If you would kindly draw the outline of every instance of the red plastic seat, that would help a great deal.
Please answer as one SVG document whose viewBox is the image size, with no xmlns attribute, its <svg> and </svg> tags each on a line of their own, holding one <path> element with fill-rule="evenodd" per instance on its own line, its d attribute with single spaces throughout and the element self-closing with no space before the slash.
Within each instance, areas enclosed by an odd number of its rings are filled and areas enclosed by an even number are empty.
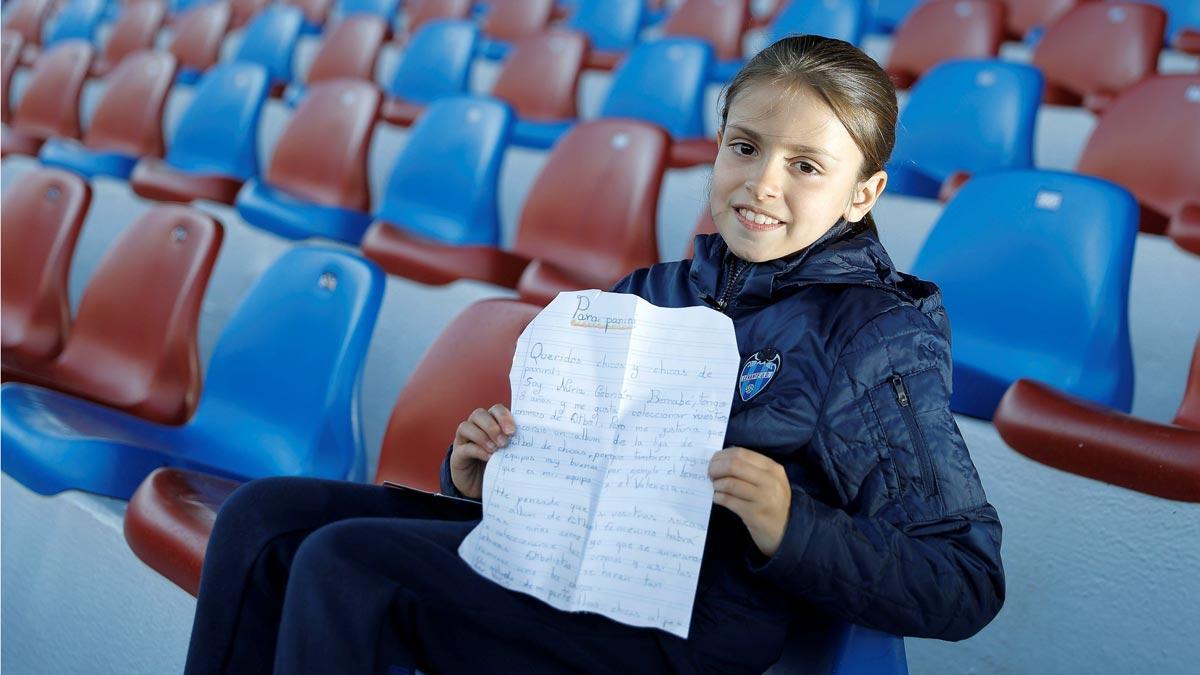
<svg viewBox="0 0 1200 675">
<path fill-rule="evenodd" d="M 180 424 L 190 416 L 200 395 L 201 379 L 196 333 L 204 291 L 216 260 L 223 233 L 221 225 L 209 215 L 186 206 L 167 205 L 154 207 L 128 226 L 105 255 L 85 289 L 76 318 L 60 355 L 50 363 L 24 359 L 10 370 L 15 378 L 75 395 L 164 424 Z"/>
<path fill-rule="evenodd" d="M 442 19 L 460 20 L 469 18 L 472 0 L 409 0 L 406 15 L 405 35 L 409 36 L 413 35 L 423 26 L 430 21 Z"/>
<path fill-rule="evenodd" d="M 1172 228 L 1182 233 L 1200 226 L 1200 123 L 1200 75 L 1169 75 L 1150 77 L 1135 85 L 1119 96 L 1099 119 L 1084 148 L 1077 167 L 1080 173 L 1098 176 L 1116 182 L 1134 194 L 1142 208 L 1141 231 L 1163 235 L 1170 221 L 1179 221 Z"/>
<path fill-rule="evenodd" d="M 1042 71 L 1046 81 L 1043 100 L 1047 103 L 1062 105 L 1082 105 L 1096 113 L 1102 112 L 1120 92 L 1156 72 L 1159 52 L 1163 43 L 1166 23 L 1166 13 L 1156 5 L 1132 2 L 1086 3 L 1072 9 L 1047 28 L 1034 51 L 1031 62 Z"/>
<path fill-rule="evenodd" d="M 503 41 L 515 41 L 537 34 L 547 26 L 551 18 L 555 5 L 554 0 L 492 0 L 482 27 L 483 34 L 491 39 Z"/>
<path fill-rule="evenodd" d="M 382 445 L 375 482 L 391 481 L 435 492 L 439 489 L 439 468 L 459 424 L 474 408 L 509 402 L 508 372 L 515 342 L 540 307 L 506 300 L 489 300 L 473 304 L 454 320 L 431 346 L 397 398 Z M 148 475 L 130 501 L 124 521 L 124 534 L 132 550 L 147 564 L 193 595 L 197 592 L 204 553 L 218 509 L 239 483 L 184 470 L 165 468 Z M 470 378 L 470 387 L 445 387 L 445 383 Z"/>
<path fill-rule="evenodd" d="M 10 87 L 14 73 L 20 62 L 23 45 L 23 39 L 20 33 L 16 31 L 10 31 L 6 29 L 0 38 L 0 50 L 2 50 L 2 56 L 0 68 L 0 122 L 7 123 L 11 116 L 11 108 L 9 100 Z"/>
<path fill-rule="evenodd" d="M 56 169 L 40 169 L 26 174 L 5 189 L 3 197 L 3 221 L 0 269 L 0 306 L 3 315 L 0 322 L 3 350 L 2 360 L 6 374 L 10 363 L 26 361 L 46 362 L 58 355 L 69 329 L 68 276 L 75 245 L 90 203 L 91 191 L 87 183 L 75 174 Z"/>
<path fill-rule="evenodd" d="M 713 45 L 716 59 L 720 61 L 730 61 L 742 58 L 742 38 L 749 25 L 751 14 L 749 0 L 685 0 L 666 20 L 663 26 L 663 34 L 669 36 L 697 37 Z"/>
<path fill-rule="evenodd" d="M 494 85 L 492 95 L 509 103 L 520 119 L 541 122 L 556 122 L 577 118 L 576 104 L 578 85 L 588 47 L 586 38 L 582 33 L 566 30 L 550 30 L 517 40 Z"/>
<path fill-rule="evenodd" d="M 697 222 L 686 249 L 685 258 L 689 259 L 693 257 L 694 251 L 695 237 L 701 235 L 717 233 L 717 229 L 713 220 L 712 220 L 710 208 L 706 202 L 697 218 Z"/>
<path fill-rule="evenodd" d="M 28 59 L 37 56 L 37 46 L 41 46 L 41 37 L 44 24 L 51 12 L 56 6 L 55 0 L 19 0 L 9 10 L 4 18 L 3 27 L 5 31 L 14 31 L 20 34 L 25 48 L 30 48 Z"/>
<path fill-rule="evenodd" d="M 1200 344 L 1198 340 L 1193 356 L 1184 399 L 1172 424 L 1162 424 L 1133 417 L 1062 393 L 1048 386 L 1032 380 L 1018 380 L 1006 393 L 994 417 L 996 427 L 1004 441 L 1019 452 L 1041 463 L 1073 473 L 1164 498 L 1200 503 Z"/>
<path fill-rule="evenodd" d="M 1006 8 L 1000 0 L 932 0 L 916 7 L 897 28 L 893 36 L 892 47 L 885 69 L 898 88 L 907 88 L 929 69 L 944 61 L 963 58 L 991 58 L 997 56 L 1004 37 Z"/>
<path fill-rule="evenodd" d="M 658 197 L 671 139 L 658 127 L 630 120 L 604 119 L 578 124 L 556 144 L 523 205 L 515 246 L 511 252 L 485 246 L 449 246 L 412 236 L 384 222 L 375 222 L 362 242 L 363 253 L 389 272 L 430 284 L 443 284 L 465 278 L 516 288 L 524 300 L 546 305 L 559 291 L 593 287 L 606 289 L 628 272 L 658 262 L 655 228 Z M 601 184 L 604 189 L 580 189 Z"/>
<path fill-rule="evenodd" d="M 239 28 L 247 24 L 263 9 L 268 6 L 270 0 L 231 0 L 230 5 L 231 14 L 229 29 L 234 29 Z"/>
<path fill-rule="evenodd" d="M 132 157 L 161 157 L 164 151 L 162 123 L 166 100 L 175 77 L 176 61 L 170 53 L 151 50 L 144 50 L 125 57 L 105 80 L 106 87 L 97 104 L 88 129 L 83 138 L 83 145 L 91 151 L 118 153 Z"/>
<path fill-rule="evenodd" d="M 41 55 L 36 62 L 27 87 L 15 110 L 10 123 L 4 127 L 3 139 L 0 143 L 0 155 L 19 154 L 36 155 L 44 141 L 51 137 L 79 138 L 81 129 L 79 111 L 82 88 L 86 80 L 94 52 L 91 44 L 80 40 L 69 40 L 61 43 Z"/>
<path fill-rule="evenodd" d="M 103 76 L 109 72 L 128 55 L 141 50 L 154 49 L 157 35 L 163 24 L 165 16 L 165 6 L 157 2 L 143 1 L 125 4 L 101 53 L 93 64 L 91 72 L 93 76 Z"/>
<path fill-rule="evenodd" d="M 1073 8 L 1094 0 L 1003 0 L 1007 8 L 1006 19 L 1006 38 L 1018 41 L 1023 39 L 1031 30 L 1048 27 Z"/>
<path fill-rule="evenodd" d="M 173 22 L 173 35 L 167 49 L 176 57 L 180 69 L 201 72 L 207 70 L 217 62 L 226 33 L 230 27 L 231 15 L 230 6 L 224 2 L 215 2 L 197 6 L 189 10 Z"/>
<path fill-rule="evenodd" d="M 306 78 L 309 85 L 326 80 L 338 78 L 348 78 L 373 83 L 377 58 L 388 28 L 384 20 L 376 15 L 360 14 L 345 18 L 326 33 Z"/>
</svg>

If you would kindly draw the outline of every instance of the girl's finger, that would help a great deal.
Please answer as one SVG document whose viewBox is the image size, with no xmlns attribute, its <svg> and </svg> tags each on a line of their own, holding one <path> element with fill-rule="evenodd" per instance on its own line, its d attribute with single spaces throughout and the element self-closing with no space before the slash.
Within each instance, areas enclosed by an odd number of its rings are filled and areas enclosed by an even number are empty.
<svg viewBox="0 0 1200 675">
<path fill-rule="evenodd" d="M 467 421 L 460 424 L 457 433 L 457 438 L 469 443 L 474 443 L 490 451 L 494 451 L 497 446 L 486 433 L 471 421 Z"/>
<path fill-rule="evenodd" d="M 471 415 L 469 419 L 485 433 L 493 444 L 498 447 L 502 444 L 501 440 L 504 435 L 498 422 L 489 411 L 482 409 L 476 409 Z M 505 437 L 504 442 L 508 441 Z"/>
<path fill-rule="evenodd" d="M 516 427 L 515 420 L 510 410 L 502 404 L 497 403 L 490 408 L 490 412 L 499 423 L 504 434 L 510 436 L 516 433 Z"/>
<path fill-rule="evenodd" d="M 755 485 L 735 477 L 724 477 L 713 481 L 714 491 L 723 493 L 749 501 L 754 502 L 758 501 L 762 497 L 763 490 Z"/>
<path fill-rule="evenodd" d="M 761 467 L 760 463 L 740 453 L 729 453 L 722 451 L 715 455 L 709 466 L 709 476 L 714 479 L 732 476 L 756 485 L 765 485 L 775 480 L 770 468 Z"/>
</svg>

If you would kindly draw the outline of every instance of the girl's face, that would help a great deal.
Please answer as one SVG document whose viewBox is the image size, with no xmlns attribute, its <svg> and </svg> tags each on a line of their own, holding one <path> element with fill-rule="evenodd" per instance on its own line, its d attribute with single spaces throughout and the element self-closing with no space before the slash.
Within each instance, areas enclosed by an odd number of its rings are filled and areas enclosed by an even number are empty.
<svg viewBox="0 0 1200 675">
<path fill-rule="evenodd" d="M 752 83 L 732 101 L 724 130 L 718 136 L 719 152 L 714 166 L 709 204 L 715 225 L 732 252 L 744 261 L 761 262 L 781 258 L 811 244 L 842 218 L 857 223 L 869 211 L 886 184 L 886 175 L 882 170 L 864 181 L 857 180 L 864 157 L 845 127 L 816 93 L 804 87 L 793 93 L 780 94 L 780 88 Z"/>
</svg>

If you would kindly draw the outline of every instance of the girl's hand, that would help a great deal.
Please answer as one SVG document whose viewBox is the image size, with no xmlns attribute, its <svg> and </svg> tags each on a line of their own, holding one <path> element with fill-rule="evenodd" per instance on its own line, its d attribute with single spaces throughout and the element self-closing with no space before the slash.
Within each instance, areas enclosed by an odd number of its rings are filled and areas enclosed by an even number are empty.
<svg viewBox="0 0 1200 675">
<path fill-rule="evenodd" d="M 708 472 L 714 486 L 714 503 L 726 507 L 739 516 L 748 529 L 756 545 L 764 555 L 770 557 L 778 550 L 787 525 L 791 499 L 791 486 L 783 466 L 761 453 L 734 446 L 717 452 L 711 460 Z"/>
<path fill-rule="evenodd" d="M 465 496 L 476 499 L 481 498 L 484 471 L 486 463 L 499 448 L 505 447 L 516 430 L 514 418 L 508 408 L 502 404 L 496 404 L 487 409 L 478 408 L 457 428 L 449 461 L 452 483 Z"/>
</svg>

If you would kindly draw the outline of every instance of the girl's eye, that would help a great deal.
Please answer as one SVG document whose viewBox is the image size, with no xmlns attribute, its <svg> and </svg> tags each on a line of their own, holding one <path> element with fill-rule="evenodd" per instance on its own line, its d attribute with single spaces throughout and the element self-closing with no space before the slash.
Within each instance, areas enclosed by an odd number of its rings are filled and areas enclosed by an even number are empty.
<svg viewBox="0 0 1200 675">
<path fill-rule="evenodd" d="M 754 152 L 754 147 L 748 143 L 740 142 L 736 142 L 731 145 L 735 153 L 744 156 L 751 156 Z"/>
<path fill-rule="evenodd" d="M 802 173 L 810 175 L 819 173 L 819 171 L 815 165 L 805 161 L 800 161 L 793 163 L 793 166 Z"/>
</svg>

